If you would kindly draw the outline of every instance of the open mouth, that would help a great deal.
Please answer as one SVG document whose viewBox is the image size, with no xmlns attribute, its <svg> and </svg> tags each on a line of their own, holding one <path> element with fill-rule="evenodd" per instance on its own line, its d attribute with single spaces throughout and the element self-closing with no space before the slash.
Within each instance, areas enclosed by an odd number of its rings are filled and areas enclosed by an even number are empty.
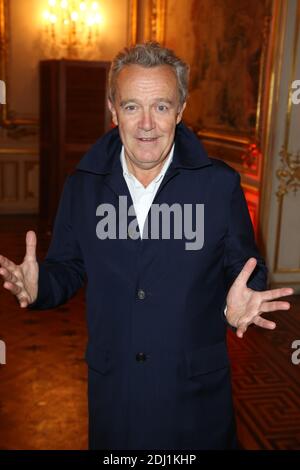
<svg viewBox="0 0 300 470">
<path fill-rule="evenodd" d="M 156 141 L 157 139 L 157 137 L 152 137 L 154 138 L 137 138 L 138 141 L 139 139 L 139 141 L 147 143 L 148 142 L 150 143 Z"/>
</svg>

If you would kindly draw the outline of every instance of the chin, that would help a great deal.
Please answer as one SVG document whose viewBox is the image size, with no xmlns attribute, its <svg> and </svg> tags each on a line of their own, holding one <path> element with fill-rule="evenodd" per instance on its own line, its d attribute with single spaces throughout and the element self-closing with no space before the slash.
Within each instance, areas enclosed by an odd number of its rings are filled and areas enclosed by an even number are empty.
<svg viewBox="0 0 300 470">
<path fill-rule="evenodd" d="M 142 164 L 154 164 L 160 162 L 160 158 L 158 157 L 152 156 L 150 157 L 149 155 L 149 158 L 145 158 L 145 157 L 138 159 L 138 162 Z"/>
<path fill-rule="evenodd" d="M 137 162 L 146 163 L 157 162 L 159 161 L 161 156 L 159 155 L 154 154 L 150 153 L 145 154 L 145 152 L 136 152 L 138 153 L 134 153 L 135 159 Z"/>
</svg>

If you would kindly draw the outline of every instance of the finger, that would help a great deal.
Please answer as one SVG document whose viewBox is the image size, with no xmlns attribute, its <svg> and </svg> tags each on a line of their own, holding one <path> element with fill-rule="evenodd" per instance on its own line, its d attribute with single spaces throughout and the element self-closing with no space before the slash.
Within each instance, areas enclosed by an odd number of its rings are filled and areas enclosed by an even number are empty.
<svg viewBox="0 0 300 470">
<path fill-rule="evenodd" d="M 2 255 L 0 255 L 0 265 L 1 265 L 6 268 L 10 270 L 11 271 L 15 270 L 17 266 L 16 265 L 16 264 L 7 258 Z"/>
<path fill-rule="evenodd" d="M 34 231 L 28 231 L 26 234 L 26 252 L 25 257 L 26 261 L 36 261 L 36 250 L 37 240 L 36 235 Z"/>
<path fill-rule="evenodd" d="M 235 283 L 246 285 L 248 281 L 256 266 L 257 262 L 258 261 L 254 258 L 249 258 L 245 264 L 243 268 L 235 280 Z"/>
<path fill-rule="evenodd" d="M 21 293 L 22 292 L 22 288 L 19 286 L 13 283 L 9 282 L 6 281 L 3 286 L 7 289 L 11 291 L 14 295 L 17 295 Z"/>
<path fill-rule="evenodd" d="M 16 282 L 18 281 L 18 279 L 15 275 L 5 268 L 0 268 L 0 273 L 3 277 L 5 281 L 9 281 Z"/>
<path fill-rule="evenodd" d="M 243 338 L 243 336 L 247 329 L 247 327 L 241 326 L 237 328 L 236 334 L 239 338 Z"/>
<path fill-rule="evenodd" d="M 272 302 L 263 302 L 260 307 L 260 311 L 263 312 L 271 312 L 281 310 L 286 310 L 290 309 L 290 305 L 291 306 L 289 302 L 278 301 L 274 301 Z"/>
<path fill-rule="evenodd" d="M 21 297 L 17 300 L 19 300 L 20 306 L 22 308 L 24 308 L 28 306 L 29 300 L 25 297 Z"/>
<path fill-rule="evenodd" d="M 242 321 L 240 320 L 238 321 L 237 326 L 237 332 L 236 332 L 238 337 L 242 338 L 245 333 L 246 332 L 249 325 L 251 324 L 253 316 L 249 317 L 243 317 Z"/>
<path fill-rule="evenodd" d="M 263 318 L 258 315 L 253 319 L 253 323 L 258 326 L 267 329 L 275 329 L 276 327 L 276 323 L 272 321 L 268 320 L 267 320 Z"/>
<path fill-rule="evenodd" d="M 242 317 L 242 322 L 241 319 L 238 321 L 237 328 L 237 332 L 236 332 L 238 337 L 242 338 L 245 333 L 250 325 L 252 324 L 254 319 L 257 316 L 252 313 Z"/>
<path fill-rule="evenodd" d="M 286 296 L 292 295 L 294 293 L 294 289 L 292 288 L 276 288 L 278 289 L 273 289 L 262 292 L 261 293 L 263 300 L 271 300 Z"/>
</svg>

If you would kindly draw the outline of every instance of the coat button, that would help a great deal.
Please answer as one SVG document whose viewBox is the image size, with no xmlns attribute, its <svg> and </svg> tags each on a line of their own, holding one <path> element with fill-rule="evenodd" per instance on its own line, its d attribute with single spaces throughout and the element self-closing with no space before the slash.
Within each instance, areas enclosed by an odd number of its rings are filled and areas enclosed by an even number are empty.
<svg viewBox="0 0 300 470">
<path fill-rule="evenodd" d="M 139 238 L 139 234 L 138 227 L 135 231 L 135 229 L 131 227 L 132 228 L 128 228 L 127 233 L 129 238 L 133 240 L 137 240 Z"/>
<path fill-rule="evenodd" d="M 146 295 L 145 291 L 143 289 L 139 289 L 137 293 L 139 299 L 141 300 L 145 299 Z"/>
<path fill-rule="evenodd" d="M 147 358 L 146 354 L 144 353 L 137 353 L 136 356 L 136 361 L 139 362 L 145 362 Z"/>
</svg>

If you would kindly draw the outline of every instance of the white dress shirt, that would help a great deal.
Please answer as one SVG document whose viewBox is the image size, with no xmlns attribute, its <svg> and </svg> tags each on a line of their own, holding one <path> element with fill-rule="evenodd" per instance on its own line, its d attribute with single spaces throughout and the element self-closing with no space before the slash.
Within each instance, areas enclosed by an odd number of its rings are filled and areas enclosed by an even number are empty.
<svg viewBox="0 0 300 470">
<path fill-rule="evenodd" d="M 146 188 L 143 185 L 133 174 L 129 172 L 125 156 L 124 147 L 123 145 L 122 148 L 120 157 L 123 170 L 123 174 L 133 201 L 134 208 L 137 218 L 139 228 L 140 236 L 142 239 L 143 230 L 145 221 L 150 208 L 159 186 L 173 158 L 174 144 L 173 145 L 170 152 L 164 163 L 160 173 L 148 184 Z"/>
</svg>

